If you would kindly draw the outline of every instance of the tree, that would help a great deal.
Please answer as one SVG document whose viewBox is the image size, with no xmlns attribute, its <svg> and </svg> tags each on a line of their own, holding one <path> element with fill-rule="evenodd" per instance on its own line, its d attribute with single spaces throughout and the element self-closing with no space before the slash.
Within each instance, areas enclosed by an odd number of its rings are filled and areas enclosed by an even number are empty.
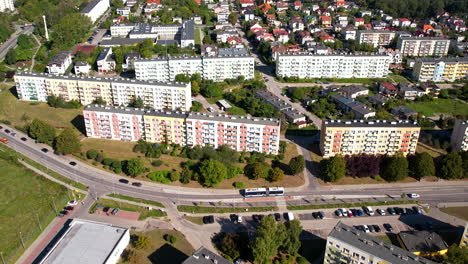
<svg viewBox="0 0 468 264">
<path fill-rule="evenodd" d="M 461 156 L 456 152 L 450 152 L 449 154 L 445 155 L 441 161 L 441 165 L 439 171 L 439 176 L 444 179 L 460 179 L 464 177 L 463 166 L 463 162 Z"/>
<path fill-rule="evenodd" d="M 257 180 L 258 179 L 263 178 L 267 178 L 269 174 L 270 168 L 270 167 L 267 163 L 263 162 L 254 162 L 256 163 L 246 165 L 244 168 L 244 174 L 251 179 Z"/>
<path fill-rule="evenodd" d="M 227 255 L 232 259 L 234 260 L 240 257 L 241 255 L 242 248 L 241 247 L 244 242 L 246 241 L 242 241 L 241 238 L 242 235 L 239 233 L 221 233 L 220 235 L 221 237 L 219 245 L 222 252 Z"/>
<path fill-rule="evenodd" d="M 91 149 L 87 151 L 86 154 L 87 158 L 90 159 L 95 159 L 97 157 L 98 153 L 96 150 L 92 149 Z"/>
<path fill-rule="evenodd" d="M 81 149 L 81 144 L 77 136 L 74 131 L 70 128 L 65 128 L 62 132 L 55 140 L 54 148 L 58 153 L 67 154 L 76 153 L 80 151 Z"/>
<path fill-rule="evenodd" d="M 175 244 L 177 240 L 177 239 L 174 235 L 168 234 L 167 233 L 164 237 L 165 240 L 171 244 Z"/>
<path fill-rule="evenodd" d="M 413 177 L 419 179 L 426 176 L 434 176 L 435 174 L 435 169 L 434 162 L 432 156 L 426 152 L 422 152 L 424 153 L 416 153 L 416 154 L 412 160 L 410 161 L 411 171 Z"/>
<path fill-rule="evenodd" d="M 200 83 L 197 81 L 192 81 L 191 84 L 191 89 L 192 95 L 198 95 L 200 92 Z"/>
<path fill-rule="evenodd" d="M 15 64 L 17 61 L 17 54 L 15 50 L 15 48 L 14 50 L 13 48 L 9 50 L 5 56 L 5 60 L 4 58 L 5 63 L 9 64 L 10 65 Z"/>
<path fill-rule="evenodd" d="M 182 74 L 177 74 L 175 77 L 175 81 L 178 82 L 182 82 L 186 83 L 190 82 L 190 78 L 189 75 L 181 73 Z"/>
<path fill-rule="evenodd" d="M 238 14 L 234 12 L 231 12 L 229 15 L 228 19 L 230 23 L 234 26 L 237 23 L 238 19 Z"/>
<path fill-rule="evenodd" d="M 269 215 L 263 219 L 258 227 L 252 244 L 251 245 L 253 255 L 255 263 L 262 264 L 271 264 L 271 258 L 277 254 L 279 248 L 283 242 L 286 235 L 284 231 L 285 231 L 284 224 L 277 224 L 271 215 Z"/>
<path fill-rule="evenodd" d="M 205 186 L 210 187 L 214 187 L 227 177 L 227 171 L 226 166 L 222 163 L 218 161 L 213 159 L 209 159 L 202 162 L 199 169 L 201 177 L 201 183 Z"/>
<path fill-rule="evenodd" d="M 38 119 L 34 119 L 28 127 L 28 132 L 29 136 L 37 141 L 37 142 L 42 143 L 49 143 L 53 141 L 56 135 L 56 131 L 55 128 L 44 121 Z"/>
<path fill-rule="evenodd" d="M 302 172 L 304 170 L 305 166 L 305 161 L 303 156 L 302 155 L 298 155 L 300 156 L 295 157 L 290 160 L 289 165 L 290 173 L 293 175 L 295 175 Z"/>
<path fill-rule="evenodd" d="M 148 249 L 150 247 L 151 243 L 150 237 L 147 236 L 139 235 L 135 242 L 135 245 L 134 245 L 136 249 L 143 250 Z"/>
<path fill-rule="evenodd" d="M 98 97 L 92 101 L 92 104 L 105 105 L 107 105 L 107 103 L 102 97 Z"/>
<path fill-rule="evenodd" d="M 152 39 L 145 39 L 143 42 L 138 45 L 138 50 L 143 58 L 151 58 L 153 55 L 153 45 L 154 43 Z"/>
<path fill-rule="evenodd" d="M 300 237 L 300 235 L 302 231 L 302 227 L 299 220 L 297 219 L 293 219 L 295 220 L 289 221 L 286 225 L 286 236 L 281 247 L 283 251 L 293 256 L 297 254 L 301 246 Z"/>
<path fill-rule="evenodd" d="M 320 163 L 320 170 L 324 181 L 333 182 L 335 182 L 345 177 L 346 175 L 346 162 L 342 155 L 337 155 L 332 157 L 328 159 L 323 159 Z"/>
<path fill-rule="evenodd" d="M 126 162 L 125 169 L 125 173 L 130 176 L 133 177 L 135 177 L 145 172 L 146 170 L 143 163 L 141 159 L 137 158 L 132 158 Z"/>
<path fill-rule="evenodd" d="M 408 160 L 404 156 L 402 153 L 398 153 L 392 157 L 389 157 L 384 161 L 384 165 L 381 170 L 380 175 L 387 181 L 396 181 L 405 179 L 408 175 Z"/>
<path fill-rule="evenodd" d="M 444 263 L 447 264 L 464 264 L 468 263 L 468 247 L 464 246 L 463 247 L 459 247 L 455 244 L 449 247 L 447 254 L 444 257 Z"/>
<path fill-rule="evenodd" d="M 202 42 L 204 43 L 202 44 L 212 44 L 212 40 L 210 36 L 209 35 L 205 35 L 203 38 Z"/>
<path fill-rule="evenodd" d="M 274 182 L 278 181 L 282 181 L 284 178 L 284 171 L 281 169 L 277 167 L 275 168 L 274 168 L 269 171 L 269 175 L 268 177 L 269 181 Z"/>
<path fill-rule="evenodd" d="M 92 27 L 92 23 L 90 18 L 80 13 L 74 13 L 61 17 L 60 22 L 52 27 L 51 32 L 52 46 L 59 50 L 66 49 L 71 47 L 75 44 L 85 40 L 87 34 Z"/>
<path fill-rule="evenodd" d="M 129 105 L 130 107 L 139 108 L 144 108 L 144 103 L 141 97 L 135 97 L 135 95 Z"/>
</svg>

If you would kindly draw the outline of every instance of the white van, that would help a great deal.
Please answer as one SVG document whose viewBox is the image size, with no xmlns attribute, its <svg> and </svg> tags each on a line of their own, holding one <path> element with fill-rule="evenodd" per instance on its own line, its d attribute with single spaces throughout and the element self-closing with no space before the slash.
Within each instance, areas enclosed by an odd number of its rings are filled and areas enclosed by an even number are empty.
<svg viewBox="0 0 468 264">
<path fill-rule="evenodd" d="M 369 206 L 365 207 L 364 208 L 365 211 L 368 215 L 373 216 L 374 214 L 374 210 Z"/>
<path fill-rule="evenodd" d="M 288 221 L 290 221 L 294 220 L 294 216 L 293 213 L 289 212 L 287 213 Z"/>
</svg>

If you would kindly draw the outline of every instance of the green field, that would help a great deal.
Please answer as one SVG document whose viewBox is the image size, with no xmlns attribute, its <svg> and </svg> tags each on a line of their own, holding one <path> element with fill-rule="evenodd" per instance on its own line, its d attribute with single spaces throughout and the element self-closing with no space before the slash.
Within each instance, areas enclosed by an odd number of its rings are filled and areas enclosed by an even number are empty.
<svg viewBox="0 0 468 264">
<path fill-rule="evenodd" d="M 198 29 L 195 29 L 195 44 L 200 44 L 198 45 L 202 44 L 201 42 L 200 29 L 196 28 Z"/>
<path fill-rule="evenodd" d="M 208 207 L 192 206 L 180 205 L 176 208 L 181 212 L 185 212 L 197 214 L 216 213 L 232 213 L 253 212 L 269 212 L 278 210 L 278 207 L 274 206 L 266 207 Z"/>
<path fill-rule="evenodd" d="M 118 194 L 110 194 L 107 196 L 130 201 L 131 201 L 144 204 L 153 205 L 158 207 L 165 208 L 165 206 L 159 202 L 137 198 L 127 196 Z"/>
<path fill-rule="evenodd" d="M 54 208 L 54 204 L 59 211 L 71 197 L 70 192 L 64 187 L 58 184 L 52 182 L 18 164 L 15 159 L 11 160 L 0 158 L 0 210 L 0 248 L 7 263 L 14 263 L 24 250 L 21 245 L 21 237 L 24 241 L 27 248 L 41 232 L 41 228 L 45 228 L 55 216 L 57 212 Z M 3 150 L 0 155 L 8 156 Z"/>
<path fill-rule="evenodd" d="M 128 203 L 113 200 L 107 199 L 98 199 L 91 207 L 89 210 L 90 213 L 93 213 L 97 210 L 95 209 L 97 204 L 100 203 L 105 207 L 114 208 L 118 208 L 125 211 L 135 212 L 139 212 L 140 214 L 138 221 L 139 220 L 143 220 L 150 217 L 160 217 L 167 216 L 167 213 L 158 209 L 149 210 L 146 208 L 136 205 Z"/>
<path fill-rule="evenodd" d="M 466 221 L 468 221 L 468 207 L 449 207 L 445 208 L 439 208 L 439 210 L 447 214 L 457 217 Z"/>
<path fill-rule="evenodd" d="M 405 105 L 413 110 L 426 116 L 427 117 L 433 117 L 436 113 L 440 113 L 449 114 L 453 116 L 460 115 L 466 115 L 468 112 L 468 104 L 461 102 L 457 100 L 449 99 L 435 99 L 430 102 L 413 103 L 409 103 Z"/>
</svg>

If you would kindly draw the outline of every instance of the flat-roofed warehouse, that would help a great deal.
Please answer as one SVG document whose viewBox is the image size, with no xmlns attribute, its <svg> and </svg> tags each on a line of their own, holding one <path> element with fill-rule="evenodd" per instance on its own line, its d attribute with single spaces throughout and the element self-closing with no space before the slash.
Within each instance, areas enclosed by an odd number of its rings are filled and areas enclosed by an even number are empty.
<svg viewBox="0 0 468 264">
<path fill-rule="evenodd" d="M 126 248 L 130 240 L 129 230 L 127 228 L 117 227 L 110 224 L 89 221 L 78 219 L 74 219 L 69 225 L 67 230 L 52 248 L 39 263 L 42 264 L 94 264 L 99 263 L 112 264 L 117 263 L 123 250 Z"/>
</svg>

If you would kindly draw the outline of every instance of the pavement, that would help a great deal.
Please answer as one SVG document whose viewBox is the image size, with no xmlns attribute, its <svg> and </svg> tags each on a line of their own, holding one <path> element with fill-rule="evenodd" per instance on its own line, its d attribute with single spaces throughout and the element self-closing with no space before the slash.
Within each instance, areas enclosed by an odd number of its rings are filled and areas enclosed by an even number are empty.
<svg viewBox="0 0 468 264">
<path fill-rule="evenodd" d="M 16 46 L 19 35 L 24 34 L 32 34 L 32 33 L 34 30 L 34 26 L 30 25 L 32 26 L 25 26 L 24 29 L 20 29 L 18 30 L 10 36 L 10 38 L 1 45 L 0 46 L 0 60 L 4 58 L 7 53 L 9 49 L 13 48 Z"/>
</svg>

